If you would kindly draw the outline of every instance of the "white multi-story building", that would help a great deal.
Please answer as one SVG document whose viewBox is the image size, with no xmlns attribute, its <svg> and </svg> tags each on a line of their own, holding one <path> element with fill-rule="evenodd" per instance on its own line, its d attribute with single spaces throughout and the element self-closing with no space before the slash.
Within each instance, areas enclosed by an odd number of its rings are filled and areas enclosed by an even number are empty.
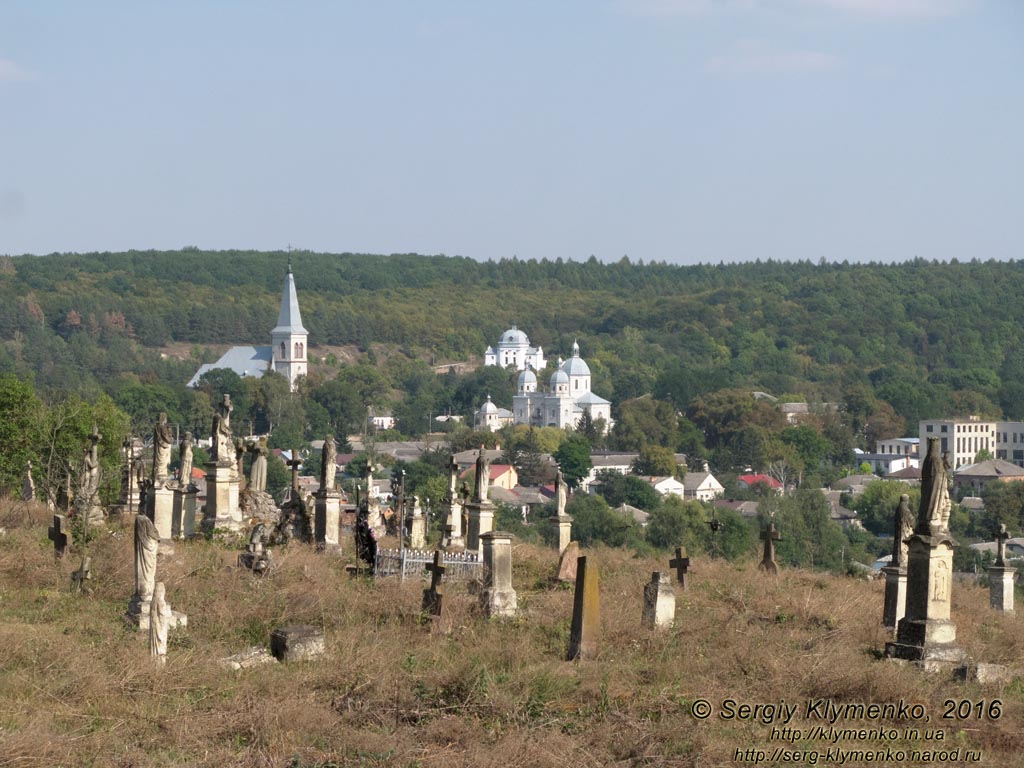
<svg viewBox="0 0 1024 768">
<path fill-rule="evenodd" d="M 950 454 L 950 463 L 954 469 L 973 464 L 979 452 L 984 451 L 995 458 L 997 450 L 997 422 L 983 421 L 978 417 L 972 416 L 967 419 L 927 420 L 919 422 L 920 446 L 927 446 L 927 438 L 938 437 L 940 452 Z M 927 451 L 922 447 L 922 453 Z"/>
<path fill-rule="evenodd" d="M 547 364 L 541 347 L 532 347 L 526 334 L 515 326 L 504 332 L 494 348 L 488 346 L 485 352 L 484 365 L 496 365 L 506 368 L 512 367 L 521 371 L 531 368 L 535 370 L 543 370 Z"/>
<path fill-rule="evenodd" d="M 573 355 L 559 366 L 551 376 L 547 391 L 539 391 L 537 376 L 532 370 L 526 369 L 519 375 L 517 393 L 513 399 L 513 419 L 515 424 L 530 424 L 537 426 L 575 427 L 584 412 L 588 412 L 593 420 L 603 419 L 606 431 L 612 427 L 610 402 L 591 392 L 591 375 L 589 367 L 580 356 L 578 343 L 573 343 Z"/>
</svg>

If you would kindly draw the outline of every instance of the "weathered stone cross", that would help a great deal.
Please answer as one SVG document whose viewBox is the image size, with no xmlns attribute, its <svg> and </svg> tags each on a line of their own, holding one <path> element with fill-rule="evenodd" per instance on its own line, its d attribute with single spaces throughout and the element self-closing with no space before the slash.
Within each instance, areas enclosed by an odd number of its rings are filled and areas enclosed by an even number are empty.
<svg viewBox="0 0 1024 768">
<path fill-rule="evenodd" d="M 293 448 L 291 452 L 292 458 L 285 464 L 290 467 L 292 472 L 291 485 L 293 491 L 297 493 L 299 490 L 299 468 L 303 462 L 298 457 L 298 452 Z"/>
<path fill-rule="evenodd" d="M 443 564 L 443 555 L 441 551 L 436 550 L 432 565 L 426 566 L 426 570 L 431 573 L 431 586 L 423 591 L 423 596 L 421 610 L 423 616 L 422 621 L 432 623 L 435 628 L 440 628 L 439 622 L 441 617 L 443 596 L 438 590 L 441 580 L 446 568 Z"/>
<path fill-rule="evenodd" d="M 760 537 L 764 542 L 764 550 L 762 562 L 759 564 L 758 568 L 771 574 L 778 574 L 778 567 L 775 561 L 775 550 L 774 543 L 781 540 L 781 536 L 775 527 L 773 520 L 766 529 L 762 531 Z"/>
<path fill-rule="evenodd" d="M 48 538 L 54 543 L 54 551 L 55 557 L 63 557 L 68 545 L 69 539 L 69 535 L 66 527 L 67 521 L 63 515 L 53 515 L 53 525 L 48 530 Z"/>
<path fill-rule="evenodd" d="M 436 592 L 440 584 L 443 575 L 447 569 L 443 564 L 443 553 L 439 550 L 435 552 L 433 563 L 424 568 L 431 573 L 431 580 L 430 591 Z"/>
<path fill-rule="evenodd" d="M 997 553 L 995 565 L 1001 567 L 1005 566 L 1005 549 L 1006 541 L 1010 536 L 1006 529 L 1005 524 L 1000 524 L 999 532 L 996 534 L 997 546 Z"/>
<path fill-rule="evenodd" d="M 690 560 L 687 555 L 685 547 L 677 547 L 675 551 L 675 558 L 669 561 L 669 566 L 676 571 L 677 582 L 679 583 L 681 588 L 685 589 L 686 583 L 686 577 Z"/>
</svg>

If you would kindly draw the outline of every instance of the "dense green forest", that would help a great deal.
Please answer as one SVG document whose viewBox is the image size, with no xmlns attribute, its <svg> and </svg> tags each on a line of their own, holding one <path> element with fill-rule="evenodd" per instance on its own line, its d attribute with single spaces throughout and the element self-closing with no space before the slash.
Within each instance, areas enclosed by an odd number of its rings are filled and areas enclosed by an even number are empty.
<svg viewBox="0 0 1024 768">
<path fill-rule="evenodd" d="M 516 323 L 554 359 L 579 338 L 597 393 L 613 401 L 617 428 L 602 445 L 636 449 L 652 444 L 708 458 L 725 469 L 786 459 L 810 470 L 845 462 L 854 446 L 871 448 L 875 439 L 914 431 L 920 418 L 969 414 L 1024 419 L 1024 262 L 910 262 L 902 264 L 755 263 L 687 266 L 661 264 L 502 260 L 483 263 L 460 257 L 185 250 L 0 257 L 0 370 L 29 380 L 45 400 L 70 393 L 93 399 L 103 393 L 128 413 L 138 430 L 164 409 L 183 427 L 206 430 L 212 398 L 228 390 L 240 401 L 236 411 L 257 432 L 274 427 L 280 446 L 330 431 L 343 435 L 361 429 L 368 407 L 394 410 L 402 434 L 414 436 L 434 428 L 431 416 L 448 412 L 469 416 L 487 394 L 506 407 L 513 393 L 514 376 L 498 369 L 436 376 L 428 364 L 477 359 L 502 331 Z M 288 259 L 292 260 L 312 356 L 328 358 L 312 372 L 299 398 L 290 398 L 281 380 L 242 381 L 217 372 L 195 393 L 182 387 L 200 363 L 214 359 L 203 344 L 268 343 Z M 748 396 L 756 389 L 790 400 L 836 403 L 840 412 L 822 415 L 801 433 L 779 421 L 778 412 Z M 353 364 L 343 364 L 319 349 L 350 344 L 362 353 Z M 160 354 L 171 341 L 193 346 L 192 359 L 181 361 Z"/>
</svg>

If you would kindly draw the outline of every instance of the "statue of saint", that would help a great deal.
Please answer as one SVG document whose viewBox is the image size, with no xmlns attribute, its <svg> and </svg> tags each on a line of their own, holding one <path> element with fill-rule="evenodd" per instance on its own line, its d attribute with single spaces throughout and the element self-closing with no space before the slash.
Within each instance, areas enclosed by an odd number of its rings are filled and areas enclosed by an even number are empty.
<svg viewBox="0 0 1024 768">
<path fill-rule="evenodd" d="M 230 419 L 233 408 L 230 398 L 230 394 L 224 394 L 222 402 L 218 405 L 214 415 L 211 438 L 211 445 L 213 453 L 212 459 L 219 463 L 232 464 L 234 459 L 233 435 L 231 430 Z"/>
<path fill-rule="evenodd" d="M 266 488 L 267 474 L 267 462 L 268 450 L 266 437 L 261 437 L 257 443 L 251 444 L 248 450 L 253 454 L 253 459 L 250 471 L 249 488 L 252 492 L 257 493 L 265 492 Z"/>
<path fill-rule="evenodd" d="M 929 535 L 946 530 L 951 505 L 946 476 L 946 462 L 940 454 L 938 437 L 928 438 L 928 450 L 922 467 L 921 500 L 917 524 L 915 531 L 920 534 Z"/>
<path fill-rule="evenodd" d="M 448 484 L 447 501 L 454 503 L 457 501 L 457 492 L 458 474 L 459 468 L 454 456 L 452 454 L 448 467 Z"/>
<path fill-rule="evenodd" d="M 81 472 L 79 482 L 79 491 L 78 495 L 79 503 L 90 507 L 97 503 L 100 481 L 100 466 L 98 458 L 98 443 L 102 436 L 94 429 L 94 433 L 90 436 L 91 446 L 86 448 L 84 452 Z"/>
<path fill-rule="evenodd" d="M 135 518 L 134 535 L 135 557 L 135 595 L 132 600 L 144 604 L 151 599 L 154 591 L 158 549 L 159 545 L 159 534 L 153 522 L 145 514 L 138 514 Z"/>
<path fill-rule="evenodd" d="M 324 443 L 322 451 L 322 458 L 320 476 L 320 488 L 321 492 L 334 491 L 335 487 L 335 478 L 337 467 L 337 452 L 336 443 L 333 435 L 328 435 Z"/>
<path fill-rule="evenodd" d="M 907 564 L 908 548 L 906 541 L 913 535 L 914 525 L 914 517 L 909 505 L 909 494 L 902 494 L 895 515 L 894 543 L 890 566 L 897 567 L 903 567 Z"/>
<path fill-rule="evenodd" d="M 26 463 L 25 473 L 22 490 L 22 500 L 28 502 L 35 501 L 35 488 L 34 481 L 32 477 L 32 463 L 30 459 Z"/>
<path fill-rule="evenodd" d="M 566 514 L 565 510 L 567 501 L 567 485 L 562 472 L 559 468 L 556 474 L 555 488 L 556 488 L 557 511 L 557 515 L 561 517 Z"/>
<path fill-rule="evenodd" d="M 169 476 L 169 469 L 171 454 L 171 448 L 174 438 L 172 428 L 167 422 L 167 416 L 166 412 L 161 412 L 154 430 L 153 447 L 154 452 L 153 469 L 153 475 L 154 487 L 162 488 Z"/>
<path fill-rule="evenodd" d="M 194 444 L 192 433 L 188 431 L 181 442 L 179 451 L 180 455 L 180 461 L 179 484 L 181 488 L 186 489 L 191 485 L 191 474 L 193 466 L 193 448 Z"/>
<path fill-rule="evenodd" d="M 489 477 L 490 461 L 485 458 L 485 447 L 482 443 L 476 462 L 476 472 L 474 492 L 474 501 L 479 502 L 483 502 L 488 499 Z"/>
</svg>

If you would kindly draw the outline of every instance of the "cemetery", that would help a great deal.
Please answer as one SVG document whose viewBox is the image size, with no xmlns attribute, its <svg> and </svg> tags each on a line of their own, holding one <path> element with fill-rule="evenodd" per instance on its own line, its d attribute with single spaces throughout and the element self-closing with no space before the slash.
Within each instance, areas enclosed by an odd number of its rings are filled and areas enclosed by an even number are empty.
<svg viewBox="0 0 1024 768">
<path fill-rule="evenodd" d="M 920 510 L 908 510 L 906 496 L 893 511 L 893 526 L 905 534 L 883 579 L 868 581 L 779 566 L 773 545 L 786 536 L 771 521 L 763 531 L 764 557 L 738 562 L 689 555 L 683 546 L 662 557 L 576 543 L 559 477 L 549 547 L 494 530 L 486 471 L 477 472 L 473 490 L 457 491 L 453 461 L 441 532 L 416 524 L 418 503 L 395 477 L 397 508 L 409 512 L 390 535 L 375 500 L 363 494 L 354 525 L 341 526 L 331 470 L 324 468 L 314 504 L 275 509 L 242 501 L 262 492 L 258 449 L 249 478 L 240 473 L 226 399 L 214 423 L 224 439 L 206 470 L 210 491 L 204 510 L 172 498 L 166 508 L 186 510 L 182 521 L 161 513 L 160 490 L 186 496 L 191 490 L 170 476 L 159 422 L 152 461 L 143 473 L 138 513 L 98 514 L 92 496 L 64 516 L 27 497 L 0 506 L 0 686 L 0 753 L 9 765 L 471 766 L 716 765 L 744 758 L 775 739 L 763 716 L 735 717 L 737 703 L 806 702 L 805 718 L 814 718 L 821 702 L 856 714 L 858 705 L 910 702 L 932 716 L 927 736 L 914 735 L 912 720 L 886 722 L 901 734 L 892 745 L 910 749 L 959 747 L 963 756 L 983 753 L 986 765 L 1024 765 L 1024 736 L 1020 729 L 1024 634 L 1013 608 L 1013 570 L 1004 563 L 1004 528 L 988 589 L 951 578 L 947 480 L 936 448 L 929 454 Z M 822 742 L 797 720 L 800 748 L 826 748 Z M 836 727 L 865 727 L 854 714 L 833 723 Z M 963 701 L 982 714 L 955 714 Z M 96 466 L 90 441 L 82 466 Z"/>
</svg>

